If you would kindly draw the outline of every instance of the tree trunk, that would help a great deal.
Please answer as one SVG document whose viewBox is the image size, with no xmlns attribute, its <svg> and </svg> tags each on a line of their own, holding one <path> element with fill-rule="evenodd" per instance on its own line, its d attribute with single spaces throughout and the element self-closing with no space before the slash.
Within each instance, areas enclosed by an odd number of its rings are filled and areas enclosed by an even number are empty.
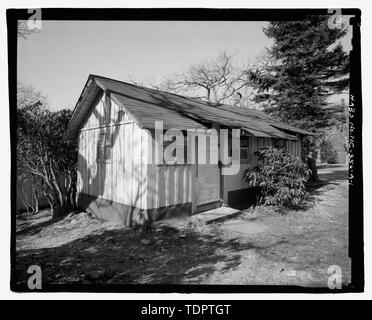
<svg viewBox="0 0 372 320">
<path fill-rule="evenodd" d="M 52 217 L 52 219 L 55 219 L 55 213 L 54 206 L 52 205 L 50 205 L 50 209 Z"/>
<path fill-rule="evenodd" d="M 316 164 L 316 160 L 309 156 L 307 160 L 307 164 L 310 170 L 311 170 L 311 174 L 310 181 L 315 182 L 320 182 L 320 180 L 318 176 Z"/>
<path fill-rule="evenodd" d="M 71 206 L 74 210 L 77 206 L 76 197 L 76 188 L 74 184 L 71 187 L 70 191 L 69 192 L 69 201 L 71 205 Z"/>
<path fill-rule="evenodd" d="M 45 190 L 43 190 L 45 196 L 47 200 L 50 207 L 51 215 L 52 213 L 52 219 L 54 215 L 54 206 L 52 198 L 51 198 Z"/>
<path fill-rule="evenodd" d="M 50 162 L 49 169 L 48 167 L 51 177 L 51 185 L 53 186 L 54 200 L 56 205 L 54 208 L 52 217 L 53 219 L 57 218 L 61 218 L 62 216 L 66 215 L 71 208 L 71 205 L 70 207 L 66 198 L 67 195 L 63 193 L 63 191 L 60 185 L 60 181 L 57 177 L 54 171 L 52 164 Z"/>
<path fill-rule="evenodd" d="M 49 204 L 52 216 L 52 219 L 57 219 L 62 217 L 66 214 L 67 214 L 70 208 L 62 198 L 62 203 L 60 200 L 55 190 L 43 190 L 45 196 Z"/>
<path fill-rule="evenodd" d="M 39 212 L 39 201 L 37 193 L 34 187 L 33 191 L 34 205 L 34 211 L 35 213 Z"/>
<path fill-rule="evenodd" d="M 52 211 L 52 219 L 58 219 L 64 216 L 69 212 L 70 208 L 65 204 L 59 204 L 55 206 Z"/>
</svg>

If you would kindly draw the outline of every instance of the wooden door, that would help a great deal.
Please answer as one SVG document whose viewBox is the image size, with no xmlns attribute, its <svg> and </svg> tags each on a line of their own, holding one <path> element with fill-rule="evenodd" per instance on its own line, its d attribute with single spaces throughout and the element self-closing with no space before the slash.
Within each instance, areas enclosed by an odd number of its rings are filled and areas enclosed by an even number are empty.
<svg viewBox="0 0 372 320">
<path fill-rule="evenodd" d="M 197 206 L 205 205 L 206 204 L 216 202 L 220 200 L 220 169 L 218 163 L 210 163 L 210 152 L 218 152 L 218 145 L 214 145 L 207 142 L 206 145 L 206 151 L 205 149 L 207 163 L 204 162 L 203 164 L 198 163 L 196 167 L 196 174 L 197 184 L 196 188 L 197 196 Z M 198 151 L 197 152 L 197 156 L 199 156 Z M 199 157 L 196 159 L 200 159 Z"/>
<path fill-rule="evenodd" d="M 197 166 L 197 186 L 196 190 L 197 194 L 197 204 L 198 206 L 218 201 L 220 200 L 220 169 L 217 164 L 202 164 Z"/>
</svg>

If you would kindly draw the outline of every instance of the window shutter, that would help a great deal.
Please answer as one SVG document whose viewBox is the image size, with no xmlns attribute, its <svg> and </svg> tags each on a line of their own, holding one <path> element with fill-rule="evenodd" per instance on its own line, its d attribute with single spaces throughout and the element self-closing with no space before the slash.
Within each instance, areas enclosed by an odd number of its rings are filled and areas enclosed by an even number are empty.
<svg viewBox="0 0 372 320">
<path fill-rule="evenodd" d="M 105 139 L 105 161 L 111 161 L 112 157 L 112 133 L 110 129 L 107 129 Z"/>
<path fill-rule="evenodd" d="M 99 135 L 97 145 L 97 161 L 105 161 L 105 134 L 104 132 L 100 132 Z"/>
<path fill-rule="evenodd" d="M 106 92 L 105 95 L 104 99 L 105 119 L 105 123 L 108 124 L 111 122 L 111 97 L 109 92 Z"/>
</svg>

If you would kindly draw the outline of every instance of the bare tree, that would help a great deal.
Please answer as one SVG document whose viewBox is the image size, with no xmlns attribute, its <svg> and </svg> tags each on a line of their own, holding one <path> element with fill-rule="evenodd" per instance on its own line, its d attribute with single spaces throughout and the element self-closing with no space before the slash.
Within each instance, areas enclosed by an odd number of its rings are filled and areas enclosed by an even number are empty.
<svg viewBox="0 0 372 320">
<path fill-rule="evenodd" d="M 39 211 L 39 202 L 42 195 L 40 191 L 40 179 L 25 168 L 23 164 L 17 161 L 18 182 L 17 185 L 17 197 L 23 205 L 27 212 L 31 212 L 33 214 Z M 32 86 L 24 84 L 18 80 L 17 85 L 17 126 L 19 127 L 23 125 L 23 114 L 35 112 L 42 104 L 46 103 L 46 98 L 39 92 L 35 90 Z"/>
<path fill-rule="evenodd" d="M 50 205 L 54 217 L 61 216 L 76 206 L 76 145 L 62 139 L 64 131 L 71 116 L 71 110 L 64 109 L 54 112 L 52 112 L 45 108 L 46 98 L 32 87 L 24 85 L 18 81 L 17 102 L 17 165 L 18 173 L 26 172 L 29 178 L 17 190 L 18 195 L 27 195 L 27 198 L 20 198 L 21 202 L 28 203 L 27 207 L 32 207 L 31 203 L 38 204 L 38 200 L 42 197 L 46 199 Z M 21 187 L 26 188 L 27 194 Z"/>
<path fill-rule="evenodd" d="M 198 64 L 192 65 L 184 72 L 176 73 L 161 83 L 160 87 L 164 88 L 165 90 L 203 100 L 213 104 L 222 104 L 227 103 L 234 104 L 238 104 L 243 97 L 243 89 L 249 85 L 249 77 L 243 69 L 236 67 L 233 63 L 233 56 L 222 51 L 216 58 L 208 60 Z"/>
<path fill-rule="evenodd" d="M 23 169 L 38 177 L 43 182 L 41 191 L 45 196 L 52 208 L 53 218 L 61 217 L 76 206 L 75 200 L 76 184 L 76 146 L 74 142 L 67 141 L 62 138 L 71 116 L 72 110 L 64 109 L 53 112 L 46 110 L 40 110 L 36 109 L 33 111 L 19 112 L 21 119 L 17 131 L 17 159 L 18 167 Z"/>
<path fill-rule="evenodd" d="M 186 70 L 174 73 L 167 77 L 159 83 L 154 77 L 143 80 L 139 80 L 129 76 L 128 81 L 137 85 L 150 87 L 156 90 L 162 90 L 196 99 L 202 100 L 214 105 L 225 104 L 237 105 L 247 107 L 251 107 L 253 102 L 253 89 L 250 85 L 249 75 L 247 71 L 247 67 L 238 67 L 233 61 L 233 56 L 222 51 L 216 58 L 206 60 L 200 63 L 189 66 Z"/>
<path fill-rule="evenodd" d="M 40 105 L 47 106 L 47 101 L 46 97 L 42 95 L 42 93 L 34 89 L 31 85 L 27 85 L 21 82 L 22 81 L 17 81 L 17 110 L 25 109 L 26 108 L 30 108 L 33 106 Z"/>
<path fill-rule="evenodd" d="M 213 105 L 223 104 L 256 109 L 263 109 L 262 103 L 255 102 L 257 91 L 253 86 L 251 80 L 251 70 L 259 65 L 269 63 L 265 55 L 260 55 L 253 61 L 248 61 L 243 65 L 237 64 L 234 56 L 222 51 L 214 58 L 208 59 L 202 62 L 190 66 L 182 71 L 176 72 L 164 78 L 161 82 L 155 77 L 140 78 L 129 75 L 127 81 L 136 85 L 152 88 L 152 89 L 170 92 L 188 97 L 205 101 Z"/>
<path fill-rule="evenodd" d="M 40 179 L 31 173 L 23 169 L 17 172 L 19 172 L 17 179 L 18 179 L 17 184 L 17 196 L 20 201 L 23 205 L 24 209 L 28 212 L 28 219 L 31 213 L 32 214 L 39 212 L 39 204 L 41 196 L 40 189 Z"/>
<path fill-rule="evenodd" d="M 127 80 L 128 82 L 138 86 L 151 88 L 155 90 L 164 90 L 164 89 L 154 76 L 148 77 L 141 79 L 132 75 L 127 76 Z"/>
</svg>

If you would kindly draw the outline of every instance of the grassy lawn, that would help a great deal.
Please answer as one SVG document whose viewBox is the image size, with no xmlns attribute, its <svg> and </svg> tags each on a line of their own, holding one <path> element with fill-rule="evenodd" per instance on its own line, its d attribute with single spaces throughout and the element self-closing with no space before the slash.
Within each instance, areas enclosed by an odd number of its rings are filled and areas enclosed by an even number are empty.
<svg viewBox="0 0 372 320">
<path fill-rule="evenodd" d="M 258 207 L 246 211 L 236 219 L 208 227 L 204 226 L 191 226 L 184 222 L 174 223 L 170 225 L 156 224 L 152 233 L 145 238 L 151 242 L 145 242 L 142 235 L 133 235 L 129 230 L 108 222 L 102 222 L 82 213 L 71 215 L 60 221 L 52 222 L 47 215 L 31 221 L 19 223 L 17 233 L 16 280 L 19 285 L 26 285 L 28 265 L 38 264 L 43 272 L 43 284 L 78 284 L 100 283 L 121 284 L 136 283 L 159 284 L 239 284 L 292 285 L 326 287 L 329 275 L 327 271 L 330 265 L 341 266 L 344 285 L 350 280 L 350 261 L 348 257 L 348 195 L 347 172 L 344 167 L 331 167 L 319 169 L 320 177 L 325 183 L 313 187 L 311 194 L 314 205 L 306 211 L 295 211 L 282 215 L 275 213 L 273 209 L 268 207 Z"/>
</svg>

